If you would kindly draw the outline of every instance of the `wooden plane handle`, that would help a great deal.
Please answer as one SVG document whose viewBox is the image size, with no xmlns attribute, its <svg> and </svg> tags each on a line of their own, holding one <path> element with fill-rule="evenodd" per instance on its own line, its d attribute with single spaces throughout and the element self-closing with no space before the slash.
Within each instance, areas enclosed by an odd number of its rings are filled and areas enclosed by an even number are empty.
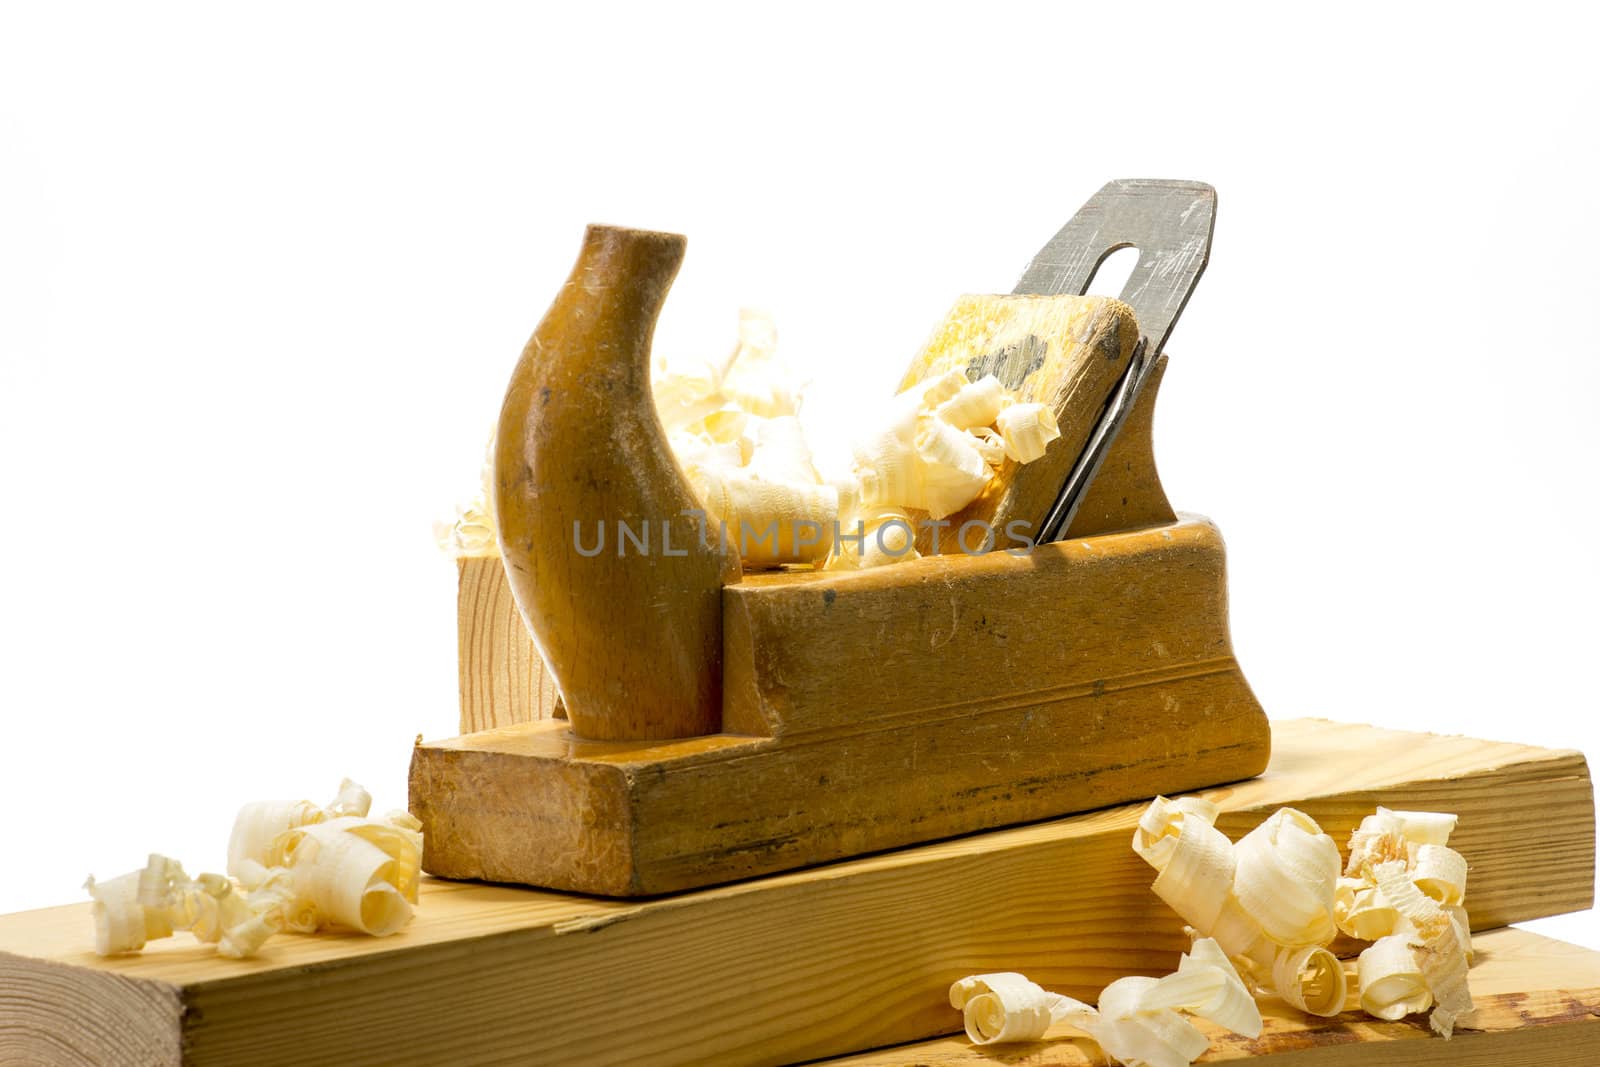
<svg viewBox="0 0 1600 1067">
<path fill-rule="evenodd" d="M 518 609 L 560 690 L 575 734 L 593 740 L 650 740 L 718 732 L 721 718 L 721 587 L 739 579 L 738 559 L 718 549 L 714 527 L 695 516 L 698 502 L 679 470 L 654 407 L 649 378 L 651 340 L 659 312 L 684 255 L 686 240 L 679 235 L 591 225 L 573 271 L 524 350 L 511 379 L 502 409 L 494 458 L 496 518 L 504 563 Z"/>
</svg>

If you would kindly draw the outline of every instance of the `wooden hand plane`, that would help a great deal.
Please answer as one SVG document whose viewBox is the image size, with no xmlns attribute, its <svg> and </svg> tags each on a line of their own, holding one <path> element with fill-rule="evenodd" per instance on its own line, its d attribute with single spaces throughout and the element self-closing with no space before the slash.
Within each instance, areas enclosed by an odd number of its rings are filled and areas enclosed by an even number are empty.
<svg viewBox="0 0 1600 1067">
<path fill-rule="evenodd" d="M 1035 257 L 1017 292 L 1081 298 L 1088 323 L 1137 316 L 1137 330 L 1086 329 L 1067 347 L 1065 382 L 1029 381 L 1046 363 L 972 341 L 968 375 L 1000 367 L 1016 391 L 1049 387 L 1064 418 L 1041 472 L 974 503 L 989 518 L 1021 518 L 1037 540 L 1029 552 L 948 552 L 870 570 L 739 573 L 737 560 L 693 522 L 694 496 L 674 461 L 649 394 L 649 349 L 656 316 L 684 253 L 681 236 L 591 226 L 575 269 L 519 360 L 503 408 L 494 460 L 501 559 L 462 563 L 462 736 L 414 748 L 409 807 L 424 823 L 424 866 L 430 873 L 623 897 L 666 893 L 1251 777 L 1266 768 L 1271 730 L 1231 651 L 1222 538 L 1208 519 L 1173 513 L 1156 475 L 1150 431 L 1167 336 L 1208 256 L 1215 192 L 1194 182 L 1111 182 Z M 656 551 L 579 553 L 573 524 L 619 519 L 653 526 Z M 1082 295 L 1107 254 L 1128 245 L 1141 249 L 1121 302 Z M 558 690 L 566 717 L 546 717 Z M 927 370 L 925 352 L 906 378 Z"/>
</svg>

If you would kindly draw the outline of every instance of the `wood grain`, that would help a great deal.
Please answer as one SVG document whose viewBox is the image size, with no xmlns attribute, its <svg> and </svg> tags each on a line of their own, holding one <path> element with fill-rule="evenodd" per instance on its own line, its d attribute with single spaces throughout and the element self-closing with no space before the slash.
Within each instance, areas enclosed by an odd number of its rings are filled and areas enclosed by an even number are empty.
<svg viewBox="0 0 1600 1067">
<path fill-rule="evenodd" d="M 518 611 L 499 557 L 459 558 L 458 562 L 458 612 L 459 730 L 465 734 L 513 724 L 566 716 L 557 687 L 548 673 Z"/>
<path fill-rule="evenodd" d="M 778 1064 L 903 1043 L 955 1031 L 960 1021 L 945 999 L 949 982 L 966 974 L 1015 968 L 1071 996 L 1091 996 L 1116 976 L 1169 970 L 1184 942 L 1180 923 L 1148 890 L 1151 874 L 1128 847 L 1140 805 L 1130 805 L 667 898 L 630 902 L 428 879 L 415 922 L 392 938 L 284 936 L 253 961 L 228 961 L 183 936 L 153 944 L 143 955 L 102 961 L 91 954 L 88 902 L 0 918 L 0 1043 L 11 1060 L 59 1062 L 59 1043 L 70 1041 L 84 1062 L 188 1064 L 706 1064 Z M 1224 807 L 1223 828 L 1236 837 L 1284 803 L 1301 807 L 1341 840 L 1375 804 L 1455 811 L 1462 817 L 1455 840 L 1472 865 L 1468 899 L 1477 929 L 1590 906 L 1594 867 L 1593 802 L 1586 763 L 1578 753 L 1303 720 L 1278 723 L 1273 765 L 1261 778 L 1205 793 Z M 149 1057 L 119 1056 L 132 1028 L 148 1036 Z M 119 982 L 132 988 L 115 1005 L 96 1011 Z"/>
<path fill-rule="evenodd" d="M 629 897 L 670 892 L 1250 777 L 1265 768 L 1271 741 L 1267 720 L 1235 661 L 1228 635 L 1222 540 L 1209 521 L 1190 517 L 1166 527 L 1038 547 L 1029 555 L 936 556 L 869 571 L 755 576 L 724 590 L 724 733 L 689 744 L 577 744 L 560 723 L 536 723 L 421 745 L 413 753 L 410 802 L 428 837 L 425 866 L 431 873 Z"/>
<path fill-rule="evenodd" d="M 65 963 L 22 958 L 0 950 L 0 1065 L 173 1064 L 182 1062 L 184 1004 L 182 990 L 172 983 L 134 979 L 106 970 L 75 967 Z M 77 916 L 81 923 L 89 918 L 86 913 Z"/>
<path fill-rule="evenodd" d="M 1247 1039 L 1202 1021 L 1197 1023 L 1213 1044 L 1197 1064 L 1260 1061 L 1273 1067 L 1371 1067 L 1378 1065 L 1481 1067 L 1591 1067 L 1600 1061 L 1600 954 L 1514 928 L 1490 931 L 1474 939 L 1479 955 L 1469 975 L 1478 1014 L 1448 1042 L 1433 1035 L 1421 1015 L 1397 1022 L 1380 1021 L 1357 1010 L 1353 972 L 1348 1011 L 1330 1020 L 1308 1016 L 1280 1004 L 1263 1004 L 1264 1033 L 1257 1039 Z M 963 1036 L 905 1045 L 825 1061 L 837 1067 L 993 1067 L 1006 1064 L 1033 1067 L 1099 1067 L 1106 1062 L 1095 1046 L 1063 1025 L 1048 1033 L 1043 1041 L 977 1049 Z"/>
<path fill-rule="evenodd" d="M 1095 296 L 1013 294 L 1004 296 L 967 295 L 960 298 L 912 362 L 900 384 L 901 390 L 936 374 L 955 368 L 974 381 L 992 372 L 1020 401 L 1043 403 L 1055 416 L 1062 435 L 1048 446 L 1044 457 L 1024 465 L 1007 459 L 975 501 L 949 518 L 952 526 L 940 531 L 937 552 L 960 553 L 959 529 L 967 521 L 982 521 L 1003 532 L 1013 520 L 1024 522 L 1030 534 L 1036 532 L 1089 437 L 1099 413 L 1127 367 L 1140 334 L 1131 308 L 1117 299 Z M 925 555 L 935 550 L 933 532 L 925 528 L 918 533 L 917 548 Z"/>
<path fill-rule="evenodd" d="M 687 245 L 679 235 L 591 225 L 571 274 L 525 348 L 513 372 L 500 415 L 493 460 L 496 522 L 502 557 L 519 610 L 562 694 L 574 733 L 585 738 L 630 740 L 704 735 L 720 728 L 721 587 L 739 577 L 739 560 L 705 537 L 705 523 L 691 518 L 699 502 L 677 466 L 653 404 L 648 361 L 655 322 Z M 639 543 L 625 548 L 621 524 L 626 524 Z M 592 556 L 578 546 L 580 536 L 596 547 Z"/>
</svg>

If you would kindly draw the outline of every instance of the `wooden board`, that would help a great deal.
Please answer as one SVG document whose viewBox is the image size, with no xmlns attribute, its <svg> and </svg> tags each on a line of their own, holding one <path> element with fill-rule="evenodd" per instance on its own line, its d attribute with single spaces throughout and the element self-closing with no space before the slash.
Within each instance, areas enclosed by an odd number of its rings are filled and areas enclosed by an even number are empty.
<svg viewBox="0 0 1600 1067">
<path fill-rule="evenodd" d="M 1264 1030 L 1258 1040 L 1247 1039 L 1200 1021 L 1213 1046 L 1197 1063 L 1260 1062 L 1263 1067 L 1427 1067 L 1591 1067 L 1600 1062 L 1600 953 L 1509 927 L 1475 937 L 1478 957 L 1469 975 L 1478 1015 L 1448 1042 L 1432 1035 L 1422 1015 L 1397 1022 L 1383 1022 L 1358 1011 L 1352 976 L 1349 1011 L 1333 1019 L 1313 1018 L 1276 1003 L 1263 1004 Z M 906 1045 L 825 1061 L 837 1067 L 995 1067 L 1000 1064 L 1033 1067 L 1099 1067 L 1106 1062 L 1094 1045 L 1060 1026 L 1039 1042 L 976 1049 L 964 1036 Z"/>
<path fill-rule="evenodd" d="M 950 981 L 967 974 L 1015 968 L 1071 996 L 1090 997 L 1116 976 L 1169 970 L 1184 944 L 1180 922 L 1147 890 L 1152 876 L 1128 845 L 1141 805 L 1131 805 L 668 898 L 631 902 L 427 879 L 415 922 L 392 938 L 284 936 L 254 961 L 225 961 L 184 935 L 154 944 L 142 955 L 108 960 L 93 957 L 87 902 L 0 918 L 0 1059 L 153 1064 L 398 1064 L 403 1063 L 772 1064 L 837 1055 L 949 1033 L 960 1024 L 945 1000 Z M 1294 803 L 1341 840 L 1376 804 L 1455 811 L 1462 817 L 1455 843 L 1473 864 L 1468 894 L 1476 929 L 1586 908 L 1593 902 L 1594 805 L 1587 766 L 1579 753 L 1303 720 L 1277 723 L 1274 765 L 1259 779 L 1205 793 L 1224 807 L 1223 830 L 1237 837 L 1281 805 Z"/>
<path fill-rule="evenodd" d="M 558 691 L 519 614 L 501 560 L 497 557 L 458 559 L 458 611 L 459 731 L 464 734 L 525 722 L 565 717 Z"/>
<path fill-rule="evenodd" d="M 669 742 L 580 742 L 561 722 L 541 721 L 420 745 L 413 752 L 409 802 L 427 836 L 423 867 L 433 874 L 619 896 L 673 892 L 1250 777 L 1267 766 L 1269 724 L 1234 658 L 1228 633 L 1223 541 L 1214 524 L 1189 515 L 1168 526 L 1038 546 L 1027 555 L 938 556 L 865 571 L 756 576 L 723 590 L 723 733 Z"/>
</svg>

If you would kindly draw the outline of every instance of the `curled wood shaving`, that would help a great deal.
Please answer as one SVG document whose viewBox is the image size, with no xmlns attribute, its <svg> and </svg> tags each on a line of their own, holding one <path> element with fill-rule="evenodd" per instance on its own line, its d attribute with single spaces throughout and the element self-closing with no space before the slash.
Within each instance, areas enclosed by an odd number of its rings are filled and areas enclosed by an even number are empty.
<svg viewBox="0 0 1600 1067">
<path fill-rule="evenodd" d="M 1430 1025 L 1448 1038 L 1457 1020 L 1473 1009 L 1467 982 L 1471 943 L 1464 905 L 1467 861 L 1446 844 L 1456 820 L 1451 814 L 1378 810 L 1353 833 L 1342 876 L 1338 850 L 1312 819 L 1293 809 L 1281 809 L 1234 845 L 1214 827 L 1216 807 L 1199 798 L 1155 799 L 1142 814 L 1132 847 L 1158 871 L 1153 890 L 1200 934 L 1213 936 L 1260 993 L 1274 995 L 1308 1014 L 1331 1016 L 1341 1012 L 1347 995 L 1344 965 L 1326 948 L 1338 931 L 1373 942 L 1357 962 L 1360 1007 L 1379 1018 L 1396 1019 L 1431 1008 Z"/>
<path fill-rule="evenodd" d="M 205 873 L 191 879 L 177 861 L 152 853 L 144 869 L 104 881 L 88 878 L 96 952 L 105 955 L 139 951 L 148 942 L 188 929 L 200 941 L 216 944 L 220 955 L 252 957 L 272 935 L 285 931 L 307 933 L 336 924 L 381 937 L 395 932 L 411 919 L 420 881 L 421 825 L 409 812 L 397 811 L 380 818 L 369 818 L 371 794 L 348 778 L 326 808 L 307 801 L 249 803 L 239 810 L 229 844 L 228 875 Z"/>
<path fill-rule="evenodd" d="M 1109 984 L 1101 993 L 1096 1007 L 1045 990 L 1022 975 L 1008 972 L 973 976 L 956 981 L 950 989 L 950 1005 L 961 1010 L 968 1038 L 981 1045 L 1038 1040 L 1054 1025 L 1065 1024 L 1090 1036 L 1110 1057 L 1131 1067 L 1187 1067 L 1210 1046 L 1206 1036 L 1179 1013 L 1187 1013 L 1254 1039 L 1263 1027 L 1258 1008 L 1227 955 L 1215 941 L 1202 938 L 1180 960 L 1177 971 L 1163 978 L 1126 977 Z"/>
</svg>

